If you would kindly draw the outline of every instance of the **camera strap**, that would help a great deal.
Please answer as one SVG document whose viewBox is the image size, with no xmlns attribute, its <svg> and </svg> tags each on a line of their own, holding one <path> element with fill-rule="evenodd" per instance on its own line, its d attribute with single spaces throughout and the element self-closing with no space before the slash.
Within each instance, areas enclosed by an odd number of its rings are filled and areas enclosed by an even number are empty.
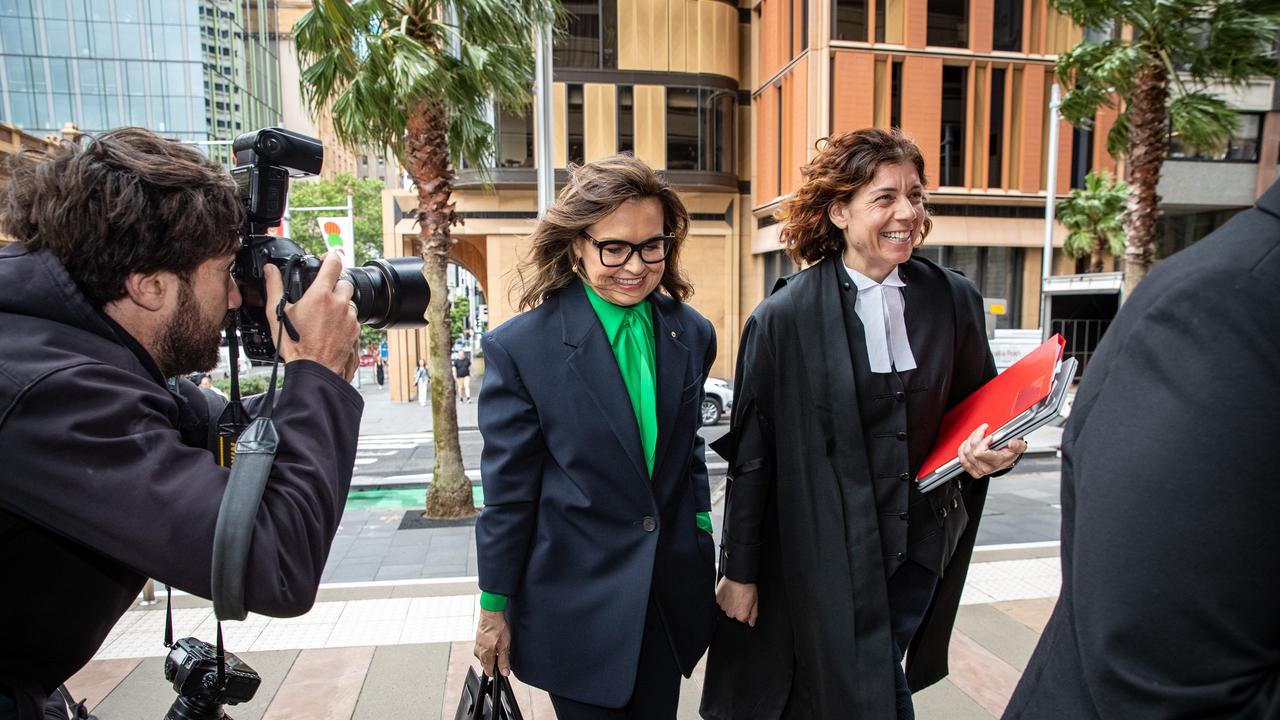
<svg viewBox="0 0 1280 720">
<path fill-rule="evenodd" d="M 258 510 L 279 443 L 279 439 L 272 418 L 280 360 L 280 345 L 287 320 L 283 298 L 277 308 L 278 327 L 275 356 L 267 392 L 259 414 L 241 434 L 235 446 L 235 457 L 221 503 L 215 527 L 212 561 L 211 591 L 217 623 L 217 686 L 223 688 L 225 657 L 221 622 L 227 619 L 241 621 L 247 616 L 244 599 L 247 563 Z"/>
</svg>

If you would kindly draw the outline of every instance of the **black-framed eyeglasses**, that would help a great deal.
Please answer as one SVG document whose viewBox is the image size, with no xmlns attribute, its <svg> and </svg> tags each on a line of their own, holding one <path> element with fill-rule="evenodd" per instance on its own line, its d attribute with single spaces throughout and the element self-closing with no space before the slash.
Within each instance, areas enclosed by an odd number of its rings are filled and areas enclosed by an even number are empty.
<svg viewBox="0 0 1280 720">
<path fill-rule="evenodd" d="M 638 253 L 643 263 L 654 264 L 665 261 L 669 255 L 676 239 L 675 236 L 666 235 L 653 237 L 639 243 L 632 243 L 620 240 L 612 240 L 598 241 L 583 230 L 582 235 L 586 238 L 598 249 L 601 264 L 607 267 L 620 267 L 625 265 L 633 255 Z"/>
</svg>

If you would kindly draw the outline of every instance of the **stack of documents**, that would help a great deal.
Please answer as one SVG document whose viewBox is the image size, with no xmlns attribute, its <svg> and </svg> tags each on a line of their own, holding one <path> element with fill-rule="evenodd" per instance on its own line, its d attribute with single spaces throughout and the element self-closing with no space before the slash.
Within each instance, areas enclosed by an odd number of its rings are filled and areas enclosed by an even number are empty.
<svg viewBox="0 0 1280 720">
<path fill-rule="evenodd" d="M 997 429 L 992 433 L 991 449 L 1002 449 L 1013 439 L 1020 438 L 1060 417 L 1077 370 L 1076 358 L 1062 358 L 1065 342 L 1061 335 L 1056 334 L 1046 342 L 1000 374 L 950 411 L 945 416 L 935 445 L 916 476 L 919 489 L 926 492 L 965 472 L 957 456 L 960 444 L 982 424 Z"/>
</svg>

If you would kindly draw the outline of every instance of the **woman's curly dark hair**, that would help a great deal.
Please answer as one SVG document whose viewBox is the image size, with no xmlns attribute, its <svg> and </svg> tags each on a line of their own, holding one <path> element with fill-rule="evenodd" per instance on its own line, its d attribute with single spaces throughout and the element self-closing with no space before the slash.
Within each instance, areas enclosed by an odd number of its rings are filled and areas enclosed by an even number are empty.
<svg viewBox="0 0 1280 720">
<path fill-rule="evenodd" d="M 926 184 L 924 159 L 917 145 L 895 128 L 890 130 L 868 128 L 823 138 L 816 143 L 817 155 L 801 171 L 804 181 L 799 189 L 785 201 L 774 217 L 783 223 L 780 241 L 794 262 L 812 264 L 833 255 L 842 255 L 846 249 L 843 234 L 830 220 L 828 211 L 833 204 L 848 201 L 856 191 L 871 181 L 879 167 L 884 164 L 910 163 L 914 166 L 922 184 Z M 917 247 L 929 233 L 932 223 L 926 211 Z"/>
</svg>

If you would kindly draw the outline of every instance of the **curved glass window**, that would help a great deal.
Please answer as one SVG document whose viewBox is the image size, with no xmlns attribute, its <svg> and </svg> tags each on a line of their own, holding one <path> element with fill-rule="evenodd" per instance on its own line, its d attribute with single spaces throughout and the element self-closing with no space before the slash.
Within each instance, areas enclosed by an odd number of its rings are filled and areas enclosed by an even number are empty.
<svg viewBox="0 0 1280 720">
<path fill-rule="evenodd" d="M 736 92 L 722 89 L 666 87 L 666 117 L 667 169 L 674 170 L 736 173 L 734 145 L 736 102 Z"/>
</svg>

